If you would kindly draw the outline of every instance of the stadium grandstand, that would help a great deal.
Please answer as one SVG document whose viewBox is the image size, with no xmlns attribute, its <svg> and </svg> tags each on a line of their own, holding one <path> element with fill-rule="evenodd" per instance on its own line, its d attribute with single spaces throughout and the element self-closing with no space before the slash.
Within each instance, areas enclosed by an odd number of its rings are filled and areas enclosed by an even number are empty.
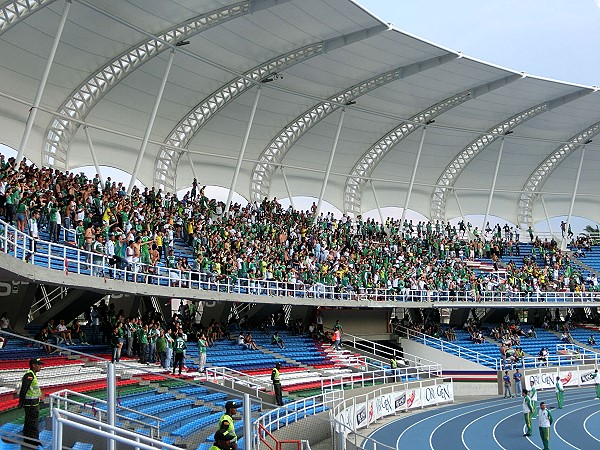
<svg viewBox="0 0 600 450">
<path fill-rule="evenodd" d="M 162 0 L 158 1 L 0 0 L 0 140 L 5 146 L 0 159 L 0 448 L 88 449 L 145 448 L 228 449 L 217 433 L 224 412 L 237 449 L 426 448 L 426 438 L 403 442 L 397 429 L 395 444 L 382 439 L 391 416 L 421 423 L 419 412 L 456 407 L 453 403 L 506 396 L 504 375 L 553 394 L 556 377 L 574 396 L 586 396 L 588 386 L 598 383 L 600 235 L 575 229 L 576 219 L 600 223 L 596 134 L 600 133 L 599 88 L 544 79 L 483 62 L 416 37 L 386 23 L 352 0 Z M 33 442 L 30 410 L 35 389 L 22 389 L 28 367 L 37 367 L 43 398 L 36 411 Z M 515 448 L 510 431 L 498 425 L 522 410 L 517 404 L 491 428 L 499 448 Z M 438 424 L 429 437 L 430 448 L 451 448 L 434 439 Z M 459 433 L 454 448 L 488 448 L 466 443 Z M 214 186 L 226 189 L 226 199 L 211 194 Z M 564 218 L 559 228 L 551 229 L 556 217 Z M 598 427 L 587 435 L 598 442 Z M 569 448 L 587 448 L 573 439 Z"/>
</svg>

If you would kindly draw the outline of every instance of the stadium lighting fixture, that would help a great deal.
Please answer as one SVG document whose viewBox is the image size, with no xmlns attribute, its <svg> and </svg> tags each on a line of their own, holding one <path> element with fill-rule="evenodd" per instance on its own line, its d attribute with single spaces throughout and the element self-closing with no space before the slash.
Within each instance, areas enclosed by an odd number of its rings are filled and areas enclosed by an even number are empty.
<svg viewBox="0 0 600 450">
<path fill-rule="evenodd" d="M 190 41 L 180 41 L 175 44 L 177 48 L 178 47 L 185 46 L 185 45 L 189 45 L 190 43 Z"/>
</svg>

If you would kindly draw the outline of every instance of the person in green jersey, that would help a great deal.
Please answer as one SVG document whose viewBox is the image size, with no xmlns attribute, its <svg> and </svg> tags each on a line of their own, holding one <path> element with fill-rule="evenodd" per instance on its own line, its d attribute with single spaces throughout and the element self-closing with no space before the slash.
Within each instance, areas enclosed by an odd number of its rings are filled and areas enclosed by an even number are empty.
<svg viewBox="0 0 600 450">
<path fill-rule="evenodd" d="M 531 422 L 532 416 L 534 412 L 534 403 L 530 396 L 530 395 L 526 389 L 522 389 L 522 394 L 524 398 L 522 407 L 524 416 L 525 423 L 524 434 L 525 437 L 530 437 L 532 433 L 532 427 Z"/>
<path fill-rule="evenodd" d="M 551 426 L 553 422 L 553 418 L 551 414 L 549 409 L 546 408 L 545 402 L 540 402 L 540 408 L 538 418 L 540 436 L 542 441 L 544 450 L 550 450 L 549 443 Z"/>
<path fill-rule="evenodd" d="M 174 351 L 174 357 L 173 374 L 175 374 L 177 368 L 178 370 L 178 374 L 181 375 L 183 370 L 184 362 L 184 352 L 186 348 L 186 344 L 181 331 L 179 331 L 175 340 L 173 349 Z"/>
</svg>

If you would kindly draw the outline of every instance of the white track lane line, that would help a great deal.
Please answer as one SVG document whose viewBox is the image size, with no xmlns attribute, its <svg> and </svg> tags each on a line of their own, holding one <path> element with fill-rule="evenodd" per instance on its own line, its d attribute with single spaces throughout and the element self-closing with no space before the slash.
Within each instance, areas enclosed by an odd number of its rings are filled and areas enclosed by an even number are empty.
<svg viewBox="0 0 600 450">
<path fill-rule="evenodd" d="M 422 422 L 441 415 L 463 410 L 467 408 L 472 408 L 474 405 L 466 405 L 455 409 L 451 409 L 447 411 L 443 411 L 432 415 L 418 421 L 407 427 L 398 437 L 396 443 L 396 448 L 399 449 L 399 442 L 402 437 L 408 430 Z M 470 411 L 477 411 L 489 408 L 491 406 L 495 406 L 496 403 L 506 403 L 506 399 L 499 399 L 497 400 L 492 400 L 493 405 L 487 404 L 487 406 L 483 408 L 476 409 L 474 410 L 470 409 Z M 397 420 L 401 420 L 405 418 L 400 418 Z M 392 422 L 386 426 L 390 425 Z"/>
<path fill-rule="evenodd" d="M 575 449 L 580 450 L 578 447 L 576 447 L 561 437 L 556 428 L 557 425 L 560 420 L 574 412 L 584 409 L 588 408 L 593 405 L 592 404 L 571 410 L 566 413 L 562 414 L 559 418 L 554 421 L 553 426 L 554 431 L 557 437 L 571 447 Z"/>
<path fill-rule="evenodd" d="M 461 439 L 464 446 L 467 450 L 471 450 L 470 449 L 466 444 L 465 440 L 464 439 L 464 435 L 467 429 L 474 423 L 483 418 L 496 413 L 500 411 L 503 411 L 507 409 L 512 409 L 513 407 L 508 408 L 507 406 L 507 408 L 503 408 L 489 413 L 479 417 L 468 424 L 467 425 L 463 430 L 461 434 Z M 533 445 L 539 449 L 541 448 L 539 447 L 528 438 L 528 439 Z M 502 447 L 499 443 L 500 447 Z"/>
<path fill-rule="evenodd" d="M 588 435 L 598 442 L 600 442 L 600 439 L 597 438 L 591 434 L 587 427 L 587 421 L 594 415 L 600 413 L 600 411 L 597 411 L 593 413 L 586 418 L 583 424 L 584 429 Z"/>
</svg>

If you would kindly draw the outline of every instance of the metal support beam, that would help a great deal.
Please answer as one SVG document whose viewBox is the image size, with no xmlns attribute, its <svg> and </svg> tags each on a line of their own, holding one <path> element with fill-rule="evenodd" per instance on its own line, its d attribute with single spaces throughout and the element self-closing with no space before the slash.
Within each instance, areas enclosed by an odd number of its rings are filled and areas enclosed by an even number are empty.
<svg viewBox="0 0 600 450">
<path fill-rule="evenodd" d="M 401 218 L 401 224 L 403 224 L 406 216 L 406 212 L 409 205 L 409 203 L 412 192 L 420 158 L 424 142 L 427 127 L 425 125 L 422 130 L 422 133 L 417 153 L 411 176 L 411 177 L 405 201 L 404 207 Z"/>
<path fill-rule="evenodd" d="M 107 362 L 107 424 L 114 427 L 116 423 L 116 378 L 115 365 L 111 362 Z M 116 446 L 115 440 L 108 438 L 107 441 L 107 450 L 115 450 Z M 114 434 L 114 430 L 109 433 Z"/>
<path fill-rule="evenodd" d="M 290 188 L 288 182 L 287 178 L 283 165 L 281 165 L 280 168 L 282 175 L 284 183 L 288 196 L 291 205 L 294 210 L 295 208 L 294 203 Z"/>
<path fill-rule="evenodd" d="M 566 230 L 567 234 L 571 224 L 572 213 L 573 211 L 575 200 L 577 194 L 578 186 L 580 179 L 581 172 L 585 155 L 586 145 L 583 145 L 576 178 L 572 196 L 571 199 L 568 216 L 567 219 Z M 567 238 L 562 240 L 561 247 L 564 251 L 567 245 L 568 233 Z"/>
<path fill-rule="evenodd" d="M 343 108 L 340 117 L 332 149 L 330 155 L 323 182 L 319 196 L 317 207 L 315 214 L 315 219 L 320 215 L 323 197 L 327 186 L 328 180 L 330 174 L 333 161 L 340 135 L 344 117 L 345 113 L 345 108 Z"/>
<path fill-rule="evenodd" d="M 551 223 L 543 196 L 541 195 L 540 194 L 540 198 L 543 208 L 544 212 L 548 227 L 549 233 L 550 231 L 551 236 L 553 236 L 553 233 Z"/>
<path fill-rule="evenodd" d="M 456 190 L 453 190 L 454 198 L 455 196 L 456 201 L 459 211 L 461 217 L 463 222 L 465 223 L 465 227 L 467 224 L 467 220 L 466 222 L 465 216 L 460 203 L 458 197 Z"/>
<path fill-rule="evenodd" d="M 380 205 L 378 199 L 377 193 L 375 188 L 374 183 L 371 179 L 370 181 L 369 179 L 372 190 L 375 202 L 381 222 L 382 226 L 384 223 L 384 219 Z"/>
<path fill-rule="evenodd" d="M 187 153 L 191 169 L 192 173 L 194 179 L 197 179 L 197 176 L 191 153 L 188 151 Z"/>
<path fill-rule="evenodd" d="M 37 112 L 47 81 L 49 74 L 60 40 L 67 19 L 71 4 L 71 0 L 65 0 L 63 10 L 57 31 L 41 78 L 38 87 L 33 104 L 30 110 L 25 129 L 19 147 L 17 157 L 17 164 L 19 164 L 23 157 L 25 149 L 27 145 L 35 119 Z"/>
<path fill-rule="evenodd" d="M 131 177 L 130 183 L 127 192 L 130 196 L 134 185 L 145 153 L 152 129 L 162 97 L 175 54 L 175 50 L 171 50 L 165 71 L 164 72 L 160 87 L 153 107 L 145 133 L 142 142 Z"/>
<path fill-rule="evenodd" d="M 260 96 L 262 87 L 258 86 L 247 127 L 236 165 L 230 189 L 228 195 L 224 213 L 226 215 L 230 208 L 234 190 L 236 185 L 244 154 L 246 149 L 254 118 Z"/>
<path fill-rule="evenodd" d="M 498 155 L 491 187 L 489 195 L 484 219 L 482 229 L 485 233 L 485 228 L 490 210 L 496 183 L 503 150 L 505 141 L 505 137 L 502 137 L 501 140 L 500 147 Z"/>
<path fill-rule="evenodd" d="M 93 144 L 90 133 L 87 126 L 86 127 L 85 125 L 84 130 L 92 158 L 96 171 L 96 172 L 99 176 L 101 186 L 103 187 L 104 185 L 104 181 L 97 158 L 93 145 Z"/>
</svg>

